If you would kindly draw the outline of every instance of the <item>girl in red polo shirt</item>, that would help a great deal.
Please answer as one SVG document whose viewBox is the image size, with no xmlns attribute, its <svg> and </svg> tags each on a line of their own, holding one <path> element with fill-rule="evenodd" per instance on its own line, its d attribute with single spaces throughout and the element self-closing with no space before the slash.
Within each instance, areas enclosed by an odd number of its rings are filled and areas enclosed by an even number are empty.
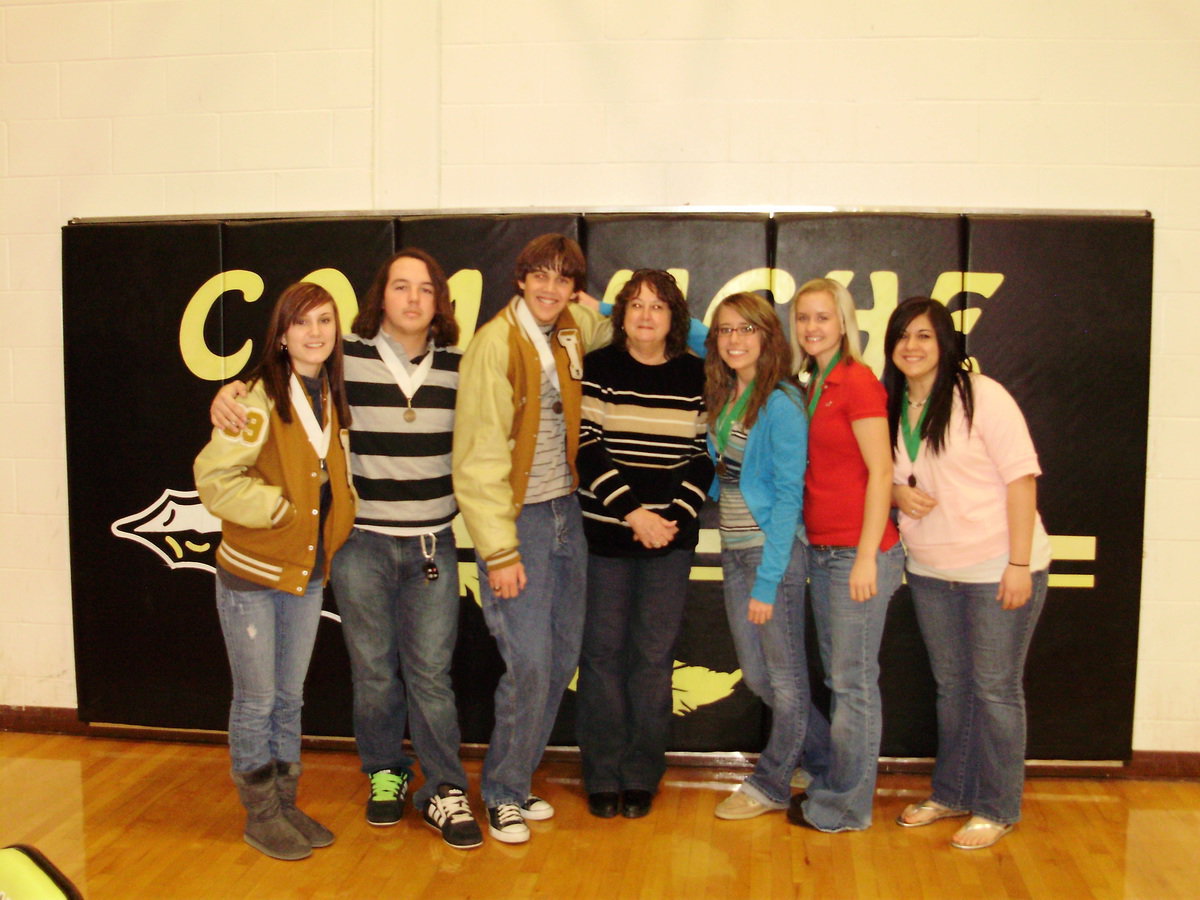
<svg viewBox="0 0 1200 900">
<path fill-rule="evenodd" d="M 889 601 L 900 583 L 904 559 L 896 528 L 889 518 L 892 466 L 885 390 L 863 361 L 853 299 L 845 287 L 832 279 L 814 279 L 801 286 L 793 301 L 793 339 L 801 374 L 808 377 L 806 404 L 809 416 L 809 454 L 804 496 L 804 519 L 809 544 L 808 567 L 814 616 L 826 681 L 832 692 L 830 767 L 790 804 L 789 821 L 827 832 L 861 830 L 870 826 L 882 723 L 878 655 Z"/>
</svg>

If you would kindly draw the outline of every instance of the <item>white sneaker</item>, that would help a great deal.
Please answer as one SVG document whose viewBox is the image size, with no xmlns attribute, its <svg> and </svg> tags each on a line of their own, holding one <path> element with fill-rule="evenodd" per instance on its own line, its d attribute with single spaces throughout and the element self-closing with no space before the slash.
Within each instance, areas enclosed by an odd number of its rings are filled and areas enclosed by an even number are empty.
<svg viewBox="0 0 1200 900">
<path fill-rule="evenodd" d="M 531 794 L 523 803 L 518 805 L 520 812 L 524 819 L 539 821 L 552 818 L 555 813 L 554 807 L 546 800 Z"/>
<path fill-rule="evenodd" d="M 740 789 L 733 792 L 716 807 L 714 813 L 717 818 L 727 820 L 739 820 L 753 818 L 769 812 L 779 811 L 786 808 L 786 806 L 773 807 L 765 805 Z"/>
<path fill-rule="evenodd" d="M 502 803 L 496 806 L 488 808 L 489 834 L 497 840 L 507 843 L 522 843 L 530 840 L 530 830 L 525 823 L 518 805 L 511 803 Z"/>
</svg>

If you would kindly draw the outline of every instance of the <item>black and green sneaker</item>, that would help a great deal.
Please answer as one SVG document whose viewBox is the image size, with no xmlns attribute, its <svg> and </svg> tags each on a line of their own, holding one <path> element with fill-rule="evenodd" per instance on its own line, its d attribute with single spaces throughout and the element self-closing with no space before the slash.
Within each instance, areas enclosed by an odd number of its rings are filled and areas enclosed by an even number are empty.
<svg viewBox="0 0 1200 900">
<path fill-rule="evenodd" d="M 408 790 L 409 773 L 402 769 L 383 769 L 372 773 L 368 776 L 371 790 L 366 809 L 367 823 L 378 826 L 387 826 L 397 824 L 401 819 Z"/>
</svg>

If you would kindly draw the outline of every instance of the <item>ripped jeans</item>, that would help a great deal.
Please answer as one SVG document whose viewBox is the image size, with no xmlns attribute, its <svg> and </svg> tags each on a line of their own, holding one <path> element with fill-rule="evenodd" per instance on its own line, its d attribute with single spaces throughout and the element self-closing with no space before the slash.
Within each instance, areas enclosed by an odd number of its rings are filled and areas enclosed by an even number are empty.
<svg viewBox="0 0 1200 900">
<path fill-rule="evenodd" d="M 216 580 L 216 603 L 231 670 L 233 692 L 229 720 L 229 743 L 233 771 L 243 773 L 257 769 L 274 760 L 296 762 L 300 760 L 302 689 L 316 638 L 322 605 L 323 588 L 320 579 L 313 579 L 301 597 L 274 589 L 247 591 L 227 589 L 219 575 Z"/>
</svg>

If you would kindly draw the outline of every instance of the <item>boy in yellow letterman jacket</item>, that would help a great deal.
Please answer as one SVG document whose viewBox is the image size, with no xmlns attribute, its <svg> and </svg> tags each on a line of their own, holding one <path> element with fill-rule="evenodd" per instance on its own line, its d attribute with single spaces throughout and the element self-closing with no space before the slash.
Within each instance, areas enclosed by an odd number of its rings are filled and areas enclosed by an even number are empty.
<svg viewBox="0 0 1200 900">
<path fill-rule="evenodd" d="M 476 333 L 461 362 L 453 450 L 453 477 L 457 501 L 476 548 L 484 617 L 507 666 L 495 693 L 495 724 L 484 763 L 482 787 L 492 838 L 518 844 L 531 837 L 525 819 L 550 819 L 554 807 L 531 793 L 531 779 L 545 749 L 564 691 L 578 663 L 584 617 L 586 546 L 576 488 L 575 456 L 578 447 L 584 354 L 611 341 L 611 324 L 597 312 L 572 302 L 584 286 L 586 263 L 578 243 L 562 235 L 547 234 L 530 241 L 517 258 L 515 277 L 517 297 Z"/>
</svg>

